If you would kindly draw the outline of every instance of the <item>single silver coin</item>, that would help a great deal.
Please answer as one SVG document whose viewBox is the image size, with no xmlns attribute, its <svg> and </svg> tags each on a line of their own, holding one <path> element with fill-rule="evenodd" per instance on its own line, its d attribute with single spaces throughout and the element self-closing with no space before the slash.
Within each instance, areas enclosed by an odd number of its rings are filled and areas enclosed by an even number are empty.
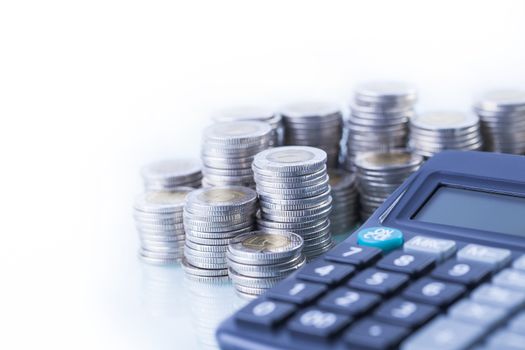
<svg viewBox="0 0 525 350">
<path fill-rule="evenodd" d="M 302 249 L 303 239 L 298 235 L 294 233 L 272 233 L 260 231 L 253 231 L 253 232 L 242 234 L 233 239 L 229 244 L 229 249 L 233 255 L 250 258 L 271 259 L 276 259 L 289 256 L 294 254 Z"/>
</svg>

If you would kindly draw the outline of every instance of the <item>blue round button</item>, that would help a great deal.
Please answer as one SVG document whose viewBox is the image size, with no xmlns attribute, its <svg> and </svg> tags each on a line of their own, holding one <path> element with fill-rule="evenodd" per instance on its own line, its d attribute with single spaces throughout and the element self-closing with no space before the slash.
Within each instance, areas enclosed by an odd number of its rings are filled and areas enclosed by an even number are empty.
<svg viewBox="0 0 525 350">
<path fill-rule="evenodd" d="M 399 230 L 394 228 L 386 227 L 371 227 L 360 230 L 357 235 L 357 241 L 359 245 L 368 246 L 377 248 L 381 249 L 385 251 L 389 251 L 397 248 L 402 246 L 404 240 L 403 237 L 403 233 Z"/>
</svg>

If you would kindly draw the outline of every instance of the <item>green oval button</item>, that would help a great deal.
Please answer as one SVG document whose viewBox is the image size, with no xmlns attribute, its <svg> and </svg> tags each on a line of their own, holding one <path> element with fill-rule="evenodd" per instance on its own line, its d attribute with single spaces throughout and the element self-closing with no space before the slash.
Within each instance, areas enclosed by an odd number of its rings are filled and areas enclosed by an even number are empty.
<svg viewBox="0 0 525 350">
<path fill-rule="evenodd" d="M 397 248 L 402 246 L 404 240 L 403 237 L 403 233 L 399 230 L 394 228 L 386 227 L 370 227 L 361 230 L 358 232 L 357 241 L 359 245 L 368 246 L 377 248 L 381 249 L 385 251 L 389 251 Z"/>
</svg>

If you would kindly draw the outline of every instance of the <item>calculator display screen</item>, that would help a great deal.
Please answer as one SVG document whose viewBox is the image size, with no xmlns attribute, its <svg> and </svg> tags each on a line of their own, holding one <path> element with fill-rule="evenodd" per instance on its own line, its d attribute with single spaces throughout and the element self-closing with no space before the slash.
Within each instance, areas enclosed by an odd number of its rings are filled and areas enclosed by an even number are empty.
<svg viewBox="0 0 525 350">
<path fill-rule="evenodd" d="M 503 194 L 492 193 L 480 191 L 457 188 L 445 186 L 441 186 L 434 193 L 426 203 L 419 210 L 412 219 L 418 221 L 453 226 L 463 228 L 474 229 L 516 235 L 525 237 L 525 198 Z"/>
</svg>

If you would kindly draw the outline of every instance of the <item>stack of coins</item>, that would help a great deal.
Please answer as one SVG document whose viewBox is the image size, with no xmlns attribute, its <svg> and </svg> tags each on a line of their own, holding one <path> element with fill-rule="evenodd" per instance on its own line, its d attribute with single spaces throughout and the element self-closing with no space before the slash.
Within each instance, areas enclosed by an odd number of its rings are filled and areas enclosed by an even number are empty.
<svg viewBox="0 0 525 350">
<path fill-rule="evenodd" d="M 254 231 L 249 233 L 243 234 L 233 239 L 228 246 L 227 259 L 229 268 L 228 272 L 231 279 L 238 294 L 247 298 L 254 298 L 261 294 L 301 267 L 305 264 L 305 258 L 301 253 L 303 246 L 303 240 L 299 235 L 288 232 L 274 233 L 259 231 Z"/>
<path fill-rule="evenodd" d="M 170 264 L 178 262 L 183 256 L 183 251 L 185 235 L 183 223 L 183 210 L 187 195 L 195 189 L 187 187 L 178 187 L 169 192 L 147 192 L 137 197 L 134 206 L 134 218 L 141 243 L 141 247 L 139 255 L 142 260 L 148 263 L 160 265 Z"/>
<path fill-rule="evenodd" d="M 408 120 L 414 113 L 413 109 L 417 96 L 415 89 L 405 84 L 397 82 L 369 82 L 358 86 L 355 92 L 355 99 L 351 110 L 351 114 L 345 123 L 347 138 L 347 148 L 344 166 L 347 170 L 354 171 L 354 161 L 357 154 L 362 152 L 377 151 L 385 152 L 391 149 L 405 148 L 408 140 Z"/>
<path fill-rule="evenodd" d="M 272 129 L 270 142 L 270 146 L 277 146 L 281 144 L 282 136 L 282 129 L 281 116 L 277 114 L 272 110 L 258 107 L 247 106 L 239 107 L 221 110 L 212 117 L 213 121 L 217 123 L 245 121 L 259 121 L 268 123 Z"/>
<path fill-rule="evenodd" d="M 328 169 L 329 181 L 331 187 L 332 205 L 332 211 L 330 215 L 331 229 L 333 235 L 347 233 L 356 226 L 359 220 L 358 205 L 358 193 L 356 183 L 355 175 L 342 169 Z"/>
<path fill-rule="evenodd" d="M 186 205 L 184 209 L 184 226 L 186 234 L 186 243 L 184 249 L 184 259 L 183 263 L 186 273 L 197 279 L 215 278 L 227 275 L 227 267 L 225 254 L 230 240 L 242 233 L 252 231 L 254 227 L 257 202 L 257 195 L 255 191 L 249 188 L 237 186 L 221 186 L 223 187 L 204 188 L 196 190 L 188 196 Z"/>
<path fill-rule="evenodd" d="M 339 106 L 333 104 L 316 102 L 318 103 L 305 103 L 290 105 L 282 109 L 282 113 L 284 128 L 285 145 L 300 145 L 317 147 L 323 150 L 327 153 L 327 167 L 336 167 L 338 164 L 338 159 L 343 126 L 343 121 L 341 112 Z"/>
<path fill-rule="evenodd" d="M 253 121 L 239 121 L 237 122 L 217 123 L 206 128 L 203 135 L 203 139 L 201 157 L 203 165 L 202 171 L 204 175 L 203 182 L 203 187 L 237 185 L 241 186 L 254 187 L 253 173 L 251 166 L 254 156 L 261 151 L 267 149 L 270 143 L 272 133 L 272 129 L 269 124 L 263 122 Z"/>
<path fill-rule="evenodd" d="M 169 191 L 176 187 L 184 186 L 197 188 L 201 186 L 202 173 L 201 172 L 201 165 L 199 161 L 192 159 L 169 159 L 148 164 L 142 168 L 141 173 L 146 191 Z"/>
<path fill-rule="evenodd" d="M 332 205 L 332 199 L 326 167 L 326 153 L 322 150 L 316 148 L 304 146 L 285 146 L 267 150 L 260 153 L 255 157 L 253 165 L 254 175 L 261 208 L 258 217 L 258 229 L 270 232 L 293 232 L 300 235 L 304 240 L 303 254 L 310 260 L 322 254 L 331 248 L 333 244 L 331 236 L 329 216 Z"/>
<path fill-rule="evenodd" d="M 481 119 L 481 128 L 484 140 L 485 149 L 489 151 L 504 153 L 521 154 L 525 154 L 525 90 L 498 90 L 489 92 L 483 95 L 475 105 L 474 109 Z"/>
<path fill-rule="evenodd" d="M 406 150 L 396 150 L 387 153 L 377 152 L 369 152 L 358 155 L 355 162 L 357 183 L 360 196 L 360 201 L 361 219 L 366 220 L 387 198 L 387 197 L 401 185 L 407 177 L 418 169 L 424 160 L 422 156 L 413 154 Z"/>
<path fill-rule="evenodd" d="M 440 112 L 433 112 L 417 115 L 410 119 L 410 147 L 414 153 L 421 155 L 425 157 L 430 157 L 444 150 L 479 150 L 482 146 L 482 139 L 479 124 L 479 118 L 474 115 L 451 111 L 444 111 Z"/>
</svg>

